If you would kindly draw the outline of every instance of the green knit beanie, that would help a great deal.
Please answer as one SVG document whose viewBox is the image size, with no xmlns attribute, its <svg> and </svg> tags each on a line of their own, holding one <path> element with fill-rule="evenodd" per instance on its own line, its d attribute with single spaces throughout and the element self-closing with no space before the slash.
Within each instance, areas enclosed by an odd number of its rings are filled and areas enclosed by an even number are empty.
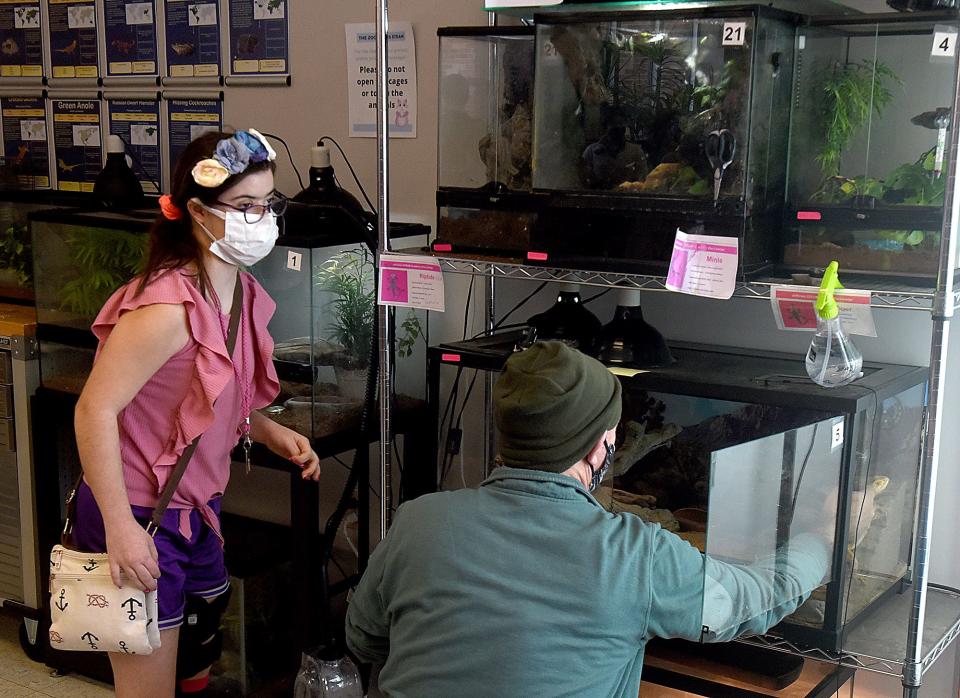
<svg viewBox="0 0 960 698">
<path fill-rule="evenodd" d="M 621 389 L 619 381 L 599 362 L 560 342 L 537 342 L 529 348 L 510 357 L 495 386 L 494 395 L 495 421 L 499 436 L 499 451 L 504 463 L 511 467 L 563 472 L 588 455 L 604 432 L 615 427 L 619 422 L 621 414 Z"/>
</svg>

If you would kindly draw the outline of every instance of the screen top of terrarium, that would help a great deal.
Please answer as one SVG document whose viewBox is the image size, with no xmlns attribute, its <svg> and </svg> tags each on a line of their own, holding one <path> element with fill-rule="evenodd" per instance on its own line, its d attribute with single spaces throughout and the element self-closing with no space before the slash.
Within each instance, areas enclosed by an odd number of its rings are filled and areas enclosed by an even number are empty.
<svg viewBox="0 0 960 698">
<path fill-rule="evenodd" d="M 852 14 L 860 14 L 859 11 L 832 0 L 775 0 L 765 3 L 751 3 L 740 0 L 708 0 L 682 1 L 644 0 L 604 2 L 579 2 L 575 0 L 566 0 L 560 4 L 548 6 L 538 6 L 535 0 L 529 0 L 529 6 L 510 8 L 498 8 L 488 1 L 485 8 L 489 11 L 513 16 L 530 17 L 536 14 L 568 13 L 573 12 L 608 12 L 647 11 L 757 6 L 765 6 L 799 14 L 827 14 L 831 15 Z"/>
</svg>

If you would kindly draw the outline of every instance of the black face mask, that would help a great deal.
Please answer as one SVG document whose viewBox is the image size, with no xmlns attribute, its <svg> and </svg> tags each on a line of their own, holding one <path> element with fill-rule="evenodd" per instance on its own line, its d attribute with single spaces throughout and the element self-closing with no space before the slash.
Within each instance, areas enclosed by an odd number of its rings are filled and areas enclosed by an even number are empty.
<svg viewBox="0 0 960 698">
<path fill-rule="evenodd" d="M 599 469 L 594 469 L 591 464 L 592 477 L 589 489 L 590 492 L 594 492 L 598 488 L 613 462 L 616 448 L 605 441 L 604 446 L 606 450 L 606 455 L 603 464 Z"/>
</svg>

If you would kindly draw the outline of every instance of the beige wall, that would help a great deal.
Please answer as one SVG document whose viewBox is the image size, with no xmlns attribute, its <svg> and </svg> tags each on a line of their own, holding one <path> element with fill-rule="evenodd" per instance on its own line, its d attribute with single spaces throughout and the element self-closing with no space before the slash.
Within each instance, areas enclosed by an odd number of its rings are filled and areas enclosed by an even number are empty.
<svg viewBox="0 0 960 698">
<path fill-rule="evenodd" d="M 339 140 L 349 156 L 371 198 L 375 200 L 377 159 L 375 138 L 347 138 L 347 92 L 344 23 L 375 21 L 375 4 L 373 0 L 290 0 L 292 86 L 288 88 L 229 88 L 224 108 L 226 124 L 237 127 L 251 126 L 280 135 L 286 139 L 304 176 L 309 165 L 309 149 L 321 135 L 330 135 Z M 481 0 L 393 0 L 390 4 L 391 18 L 413 22 L 417 45 L 419 118 L 417 139 L 392 139 L 391 154 L 394 159 L 391 210 L 394 217 L 403 214 L 415 216 L 432 223 L 435 216 L 437 104 L 437 27 L 443 25 L 475 25 L 487 23 Z M 298 184 L 281 152 L 278 186 L 287 194 L 297 193 Z M 334 163 L 343 184 L 354 190 L 349 173 L 336 156 Z"/>
</svg>

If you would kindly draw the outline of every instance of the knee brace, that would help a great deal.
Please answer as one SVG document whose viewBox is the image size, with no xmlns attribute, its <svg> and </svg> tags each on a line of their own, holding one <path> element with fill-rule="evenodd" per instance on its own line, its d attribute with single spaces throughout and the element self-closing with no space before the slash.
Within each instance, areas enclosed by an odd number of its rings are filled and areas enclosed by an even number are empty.
<svg viewBox="0 0 960 698">
<path fill-rule="evenodd" d="M 180 629 L 177 660 L 177 680 L 190 678 L 209 667 L 218 660 L 222 652 L 223 634 L 220 625 L 221 618 L 227 607 L 231 594 L 229 587 L 224 593 L 209 601 L 200 597 L 187 595 L 184 613 L 184 622 Z"/>
</svg>

